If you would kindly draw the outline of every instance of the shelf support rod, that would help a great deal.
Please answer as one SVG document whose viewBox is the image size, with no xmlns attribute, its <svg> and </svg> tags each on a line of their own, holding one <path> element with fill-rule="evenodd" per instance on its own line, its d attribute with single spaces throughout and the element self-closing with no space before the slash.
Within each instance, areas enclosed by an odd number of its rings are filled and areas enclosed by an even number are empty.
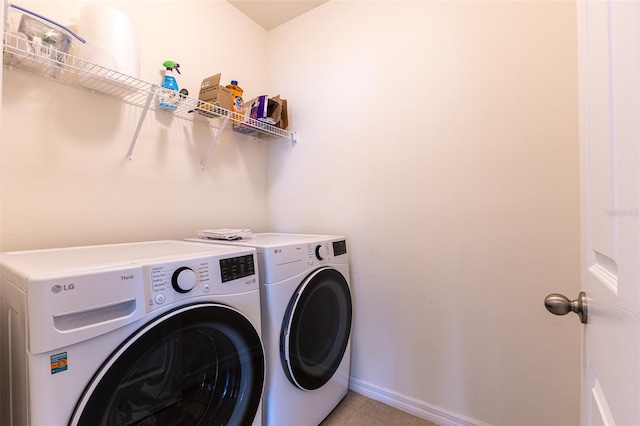
<svg viewBox="0 0 640 426">
<path fill-rule="evenodd" d="M 224 119 L 222 124 L 218 130 L 215 136 L 206 153 L 201 162 L 201 167 L 203 171 L 206 170 L 206 164 L 215 146 L 227 124 L 229 120 L 228 114 Z"/>
<path fill-rule="evenodd" d="M 144 106 L 137 126 L 132 139 L 127 155 L 129 161 L 132 161 L 132 153 L 134 148 L 141 129 L 143 123 L 150 106 L 151 101 L 155 93 L 156 85 L 152 85 Z"/>
</svg>

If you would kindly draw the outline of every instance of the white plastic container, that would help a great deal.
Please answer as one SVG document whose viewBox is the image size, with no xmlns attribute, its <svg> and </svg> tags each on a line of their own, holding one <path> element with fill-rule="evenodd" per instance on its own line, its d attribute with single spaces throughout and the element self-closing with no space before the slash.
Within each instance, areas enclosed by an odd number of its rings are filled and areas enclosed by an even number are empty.
<svg viewBox="0 0 640 426">
<path fill-rule="evenodd" d="M 135 25 L 129 16 L 119 9 L 99 4 L 89 4 L 81 9 L 78 26 L 78 33 L 87 41 L 79 50 L 78 56 L 88 61 L 132 77 L 139 78 L 140 70 L 139 38 Z"/>
</svg>

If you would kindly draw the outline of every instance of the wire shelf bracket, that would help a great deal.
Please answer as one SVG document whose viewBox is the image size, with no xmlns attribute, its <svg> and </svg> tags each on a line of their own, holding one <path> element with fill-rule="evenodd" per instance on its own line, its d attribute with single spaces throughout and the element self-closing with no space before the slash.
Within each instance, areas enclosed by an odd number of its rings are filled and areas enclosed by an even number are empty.
<svg viewBox="0 0 640 426">
<path fill-rule="evenodd" d="M 201 162 L 201 168 L 204 172 L 206 169 L 206 164 L 213 151 L 213 150 L 229 120 L 229 116 L 226 116 L 223 121 L 208 149 L 203 158 Z"/>
<path fill-rule="evenodd" d="M 156 86 L 152 85 L 151 89 L 148 95 L 145 103 L 138 123 L 131 142 L 129 149 L 127 153 L 127 157 L 129 161 L 133 161 L 132 155 L 136 142 L 150 106 L 155 93 Z"/>
</svg>

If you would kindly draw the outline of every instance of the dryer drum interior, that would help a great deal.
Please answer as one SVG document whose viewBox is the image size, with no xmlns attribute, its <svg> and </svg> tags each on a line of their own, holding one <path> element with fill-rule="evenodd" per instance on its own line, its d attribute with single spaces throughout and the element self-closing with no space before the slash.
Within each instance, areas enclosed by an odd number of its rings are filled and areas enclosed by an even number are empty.
<svg viewBox="0 0 640 426">
<path fill-rule="evenodd" d="M 330 380 L 340 365 L 346 350 L 350 335 L 352 315 L 352 301 L 347 281 L 339 271 L 329 267 L 325 267 L 315 271 L 306 278 L 298 288 L 287 308 L 281 334 L 281 358 L 285 372 L 292 383 L 301 389 L 312 390 L 320 388 Z"/>
<path fill-rule="evenodd" d="M 264 379 L 264 354 L 258 333 L 248 319 L 236 310 L 223 305 L 208 303 L 182 307 L 157 318 L 144 326 L 115 351 L 94 377 L 77 406 L 71 423 L 82 425 L 208 425 L 251 424 L 258 410 Z"/>
</svg>

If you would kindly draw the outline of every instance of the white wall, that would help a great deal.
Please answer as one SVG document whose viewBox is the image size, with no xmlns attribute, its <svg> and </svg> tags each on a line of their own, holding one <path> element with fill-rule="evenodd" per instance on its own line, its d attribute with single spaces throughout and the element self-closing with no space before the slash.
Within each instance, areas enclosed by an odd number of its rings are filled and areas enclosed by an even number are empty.
<svg viewBox="0 0 640 426">
<path fill-rule="evenodd" d="M 542 301 L 549 292 L 561 292 L 574 297 L 579 291 L 579 254 L 576 21 L 574 2 L 500 1 L 412 2 L 388 1 L 364 2 L 334 0 L 269 32 L 269 66 L 272 88 L 290 101 L 291 126 L 300 133 L 300 144 L 273 143 L 269 154 L 268 223 L 274 230 L 342 234 L 349 236 L 355 309 L 352 364 L 353 387 L 396 403 L 406 403 L 424 411 L 499 425 L 563 425 L 579 423 L 579 321 L 574 317 L 555 317 L 546 312 Z"/>
<path fill-rule="evenodd" d="M 217 132 L 204 125 L 177 119 L 164 112 L 149 112 L 133 154 L 133 162 L 127 161 L 126 154 L 142 110 L 98 95 L 54 83 L 17 71 L 5 70 L 3 81 L 1 175 L 2 183 L 0 248 L 9 250 L 185 237 L 195 235 L 196 229 L 226 227 L 249 227 L 257 231 L 266 229 L 266 142 L 227 131 L 216 146 L 204 172 L 199 163 Z M 162 83 L 162 62 L 171 59 L 182 64 L 178 82 L 196 98 L 202 78 L 221 72 L 223 80 L 237 79 L 250 97 L 267 90 L 266 59 L 266 31 L 225 1 L 162 1 L 100 2 L 121 9 L 132 18 L 139 32 L 141 52 L 141 80 Z M 87 1 L 25 1 L 18 4 L 69 26 L 77 24 L 80 9 Z"/>
</svg>

